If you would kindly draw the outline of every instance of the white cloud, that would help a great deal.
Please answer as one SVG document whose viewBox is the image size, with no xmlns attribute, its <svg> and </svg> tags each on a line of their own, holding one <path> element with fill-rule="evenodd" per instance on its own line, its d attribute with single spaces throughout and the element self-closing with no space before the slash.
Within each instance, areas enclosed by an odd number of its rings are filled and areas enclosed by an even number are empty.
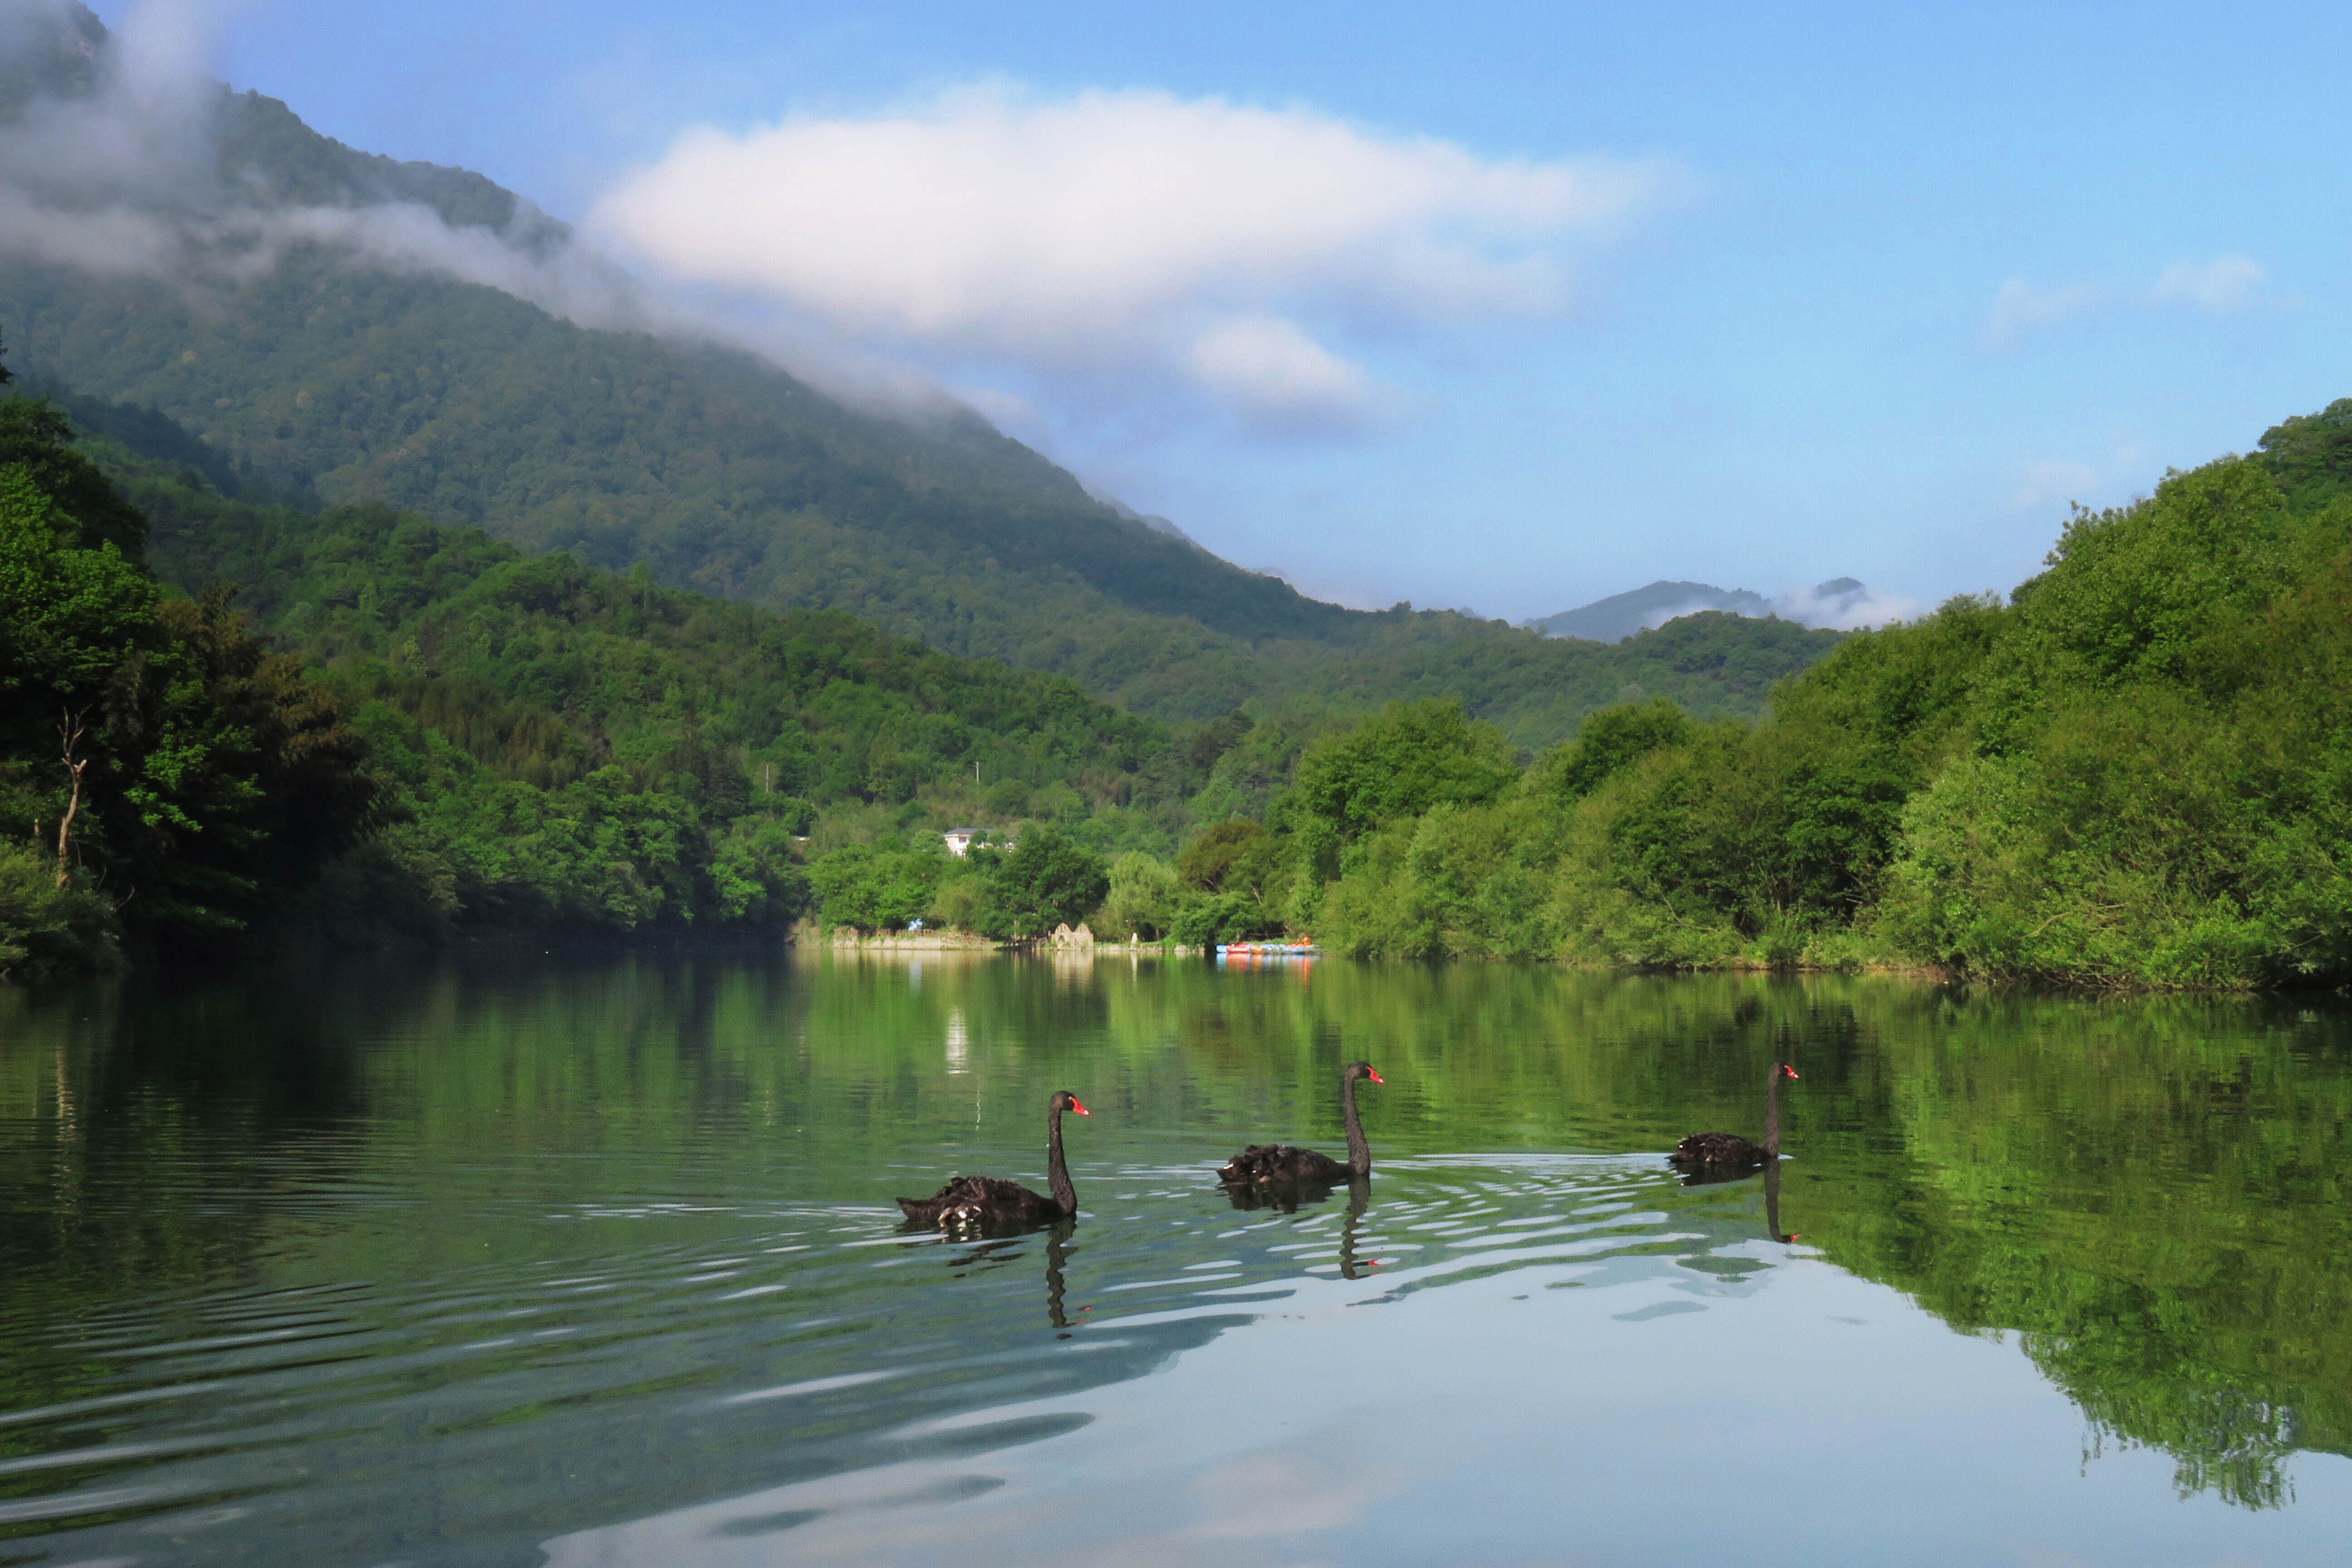
<svg viewBox="0 0 2352 1568">
<path fill-rule="evenodd" d="M 1039 100 L 1002 86 L 964 89 L 902 111 L 850 119 L 799 118 L 740 134 L 703 128 L 682 136 L 658 163 L 618 182 L 595 206 L 591 231 L 675 279 L 747 291 L 856 338 L 1062 373 L 1137 370 L 1174 377 L 1253 416 L 1362 418 L 1381 402 L 1369 373 L 1325 342 L 1339 329 L 1378 331 L 1559 310 L 1571 294 L 1574 253 L 1675 195 L 1681 177 L 1663 163 L 1607 159 L 1486 160 L 1448 142 L 1371 132 L 1310 110 L 1266 109 L 1136 89 Z"/>
<path fill-rule="evenodd" d="M 86 205 L 121 200 L 173 201 L 192 186 L 201 190 L 210 180 L 210 120 L 220 92 L 204 73 L 209 12 L 171 0 L 141 0 L 113 36 L 112 47 L 98 58 L 96 92 L 85 99 L 33 100 L 0 139 L 0 183 L 27 192 L 67 195 Z M 40 4 L 22 8 L 8 31 L 19 43 L 42 33 L 83 41 L 62 7 Z"/>
<path fill-rule="evenodd" d="M 2269 281 L 2264 268 L 2244 255 L 2230 254 L 2204 263 L 2176 262 L 2166 269 L 2147 294 L 2151 305 L 2183 305 L 2217 315 L 2246 310 L 2263 301 Z"/>
<path fill-rule="evenodd" d="M 1184 363 L 1202 384 L 1249 411 L 1285 424 L 1334 423 L 1344 426 L 1365 422 L 1376 416 L 1386 398 L 1361 368 L 1322 347 L 1294 322 L 1276 317 L 1250 317 L 1217 322 L 1202 332 L 1185 352 Z"/>
<path fill-rule="evenodd" d="M 2110 453 L 2096 460 L 2047 459 L 2032 462 L 2022 469 L 2010 500 L 2014 508 L 2023 510 L 2077 504 L 2096 507 L 2111 503 L 2148 479 L 2149 455 L 2135 439 L 2120 439 Z"/>
<path fill-rule="evenodd" d="M 1811 588 L 1790 590 L 1768 599 L 1748 590 L 1711 590 L 1704 595 L 1650 609 L 1641 616 L 1641 627 L 1651 630 L 1691 615 L 1717 610 L 1752 617 L 1771 616 L 1811 627 L 1846 630 L 1862 629 L 1916 616 L 1924 607 L 1918 600 L 1874 589 L 1854 579 L 1841 576 Z"/>
<path fill-rule="evenodd" d="M 1444 141 L 1373 133 L 1304 110 L 1268 110 L 1137 90 L 1034 101 L 1004 88 L 965 89 L 900 114 L 800 121 L 739 136 L 698 130 L 608 194 L 592 221 L 656 271 L 640 284 L 589 244 L 552 241 L 534 212 L 534 238 L 454 226 L 413 203 L 277 208 L 217 178 L 213 130 L 225 93 L 205 69 L 214 22 L 239 0 L 139 0 L 102 58 L 100 90 L 89 100 L 39 101 L 0 133 L 0 256 L 214 289 L 260 277 L 297 246 L 333 247 L 372 266 L 432 271 L 503 289 L 580 323 L 736 342 L 857 403 L 919 415 L 958 399 L 1043 437 L 1074 410 L 1116 409 L 1175 390 L 1179 406 L 1221 406 L 1255 429 L 1282 434 L 1364 427 L 1404 404 L 1362 362 L 1363 344 L 1446 324 L 1556 312 L 1570 300 L 1579 257 L 1687 184 L 1670 165 L 1643 161 L 1485 159 Z"/>
<path fill-rule="evenodd" d="M 259 208 L 230 205 L 216 212 L 163 216 L 121 203 L 85 210 L 46 204 L 36 194 L 0 183 L 0 256 L 72 267 L 103 275 L 156 277 L 189 286 L 229 285 L 268 275 L 293 247 L 310 245 L 336 249 L 391 270 L 432 272 L 499 289 L 585 326 L 650 327 L 672 323 L 618 270 L 579 247 L 557 246 L 536 257 L 485 227 L 453 228 L 430 208 L 418 204 Z"/>
<path fill-rule="evenodd" d="M 226 282 L 267 273 L 290 246 L 307 242 L 349 247 L 401 267 L 425 267 L 506 288 L 520 283 L 530 260 L 486 229 L 453 231 L 427 208 L 412 205 L 309 208 L 259 207 L 219 180 L 215 132 L 226 91 L 205 71 L 210 39 L 226 5 L 177 0 L 140 0 L 95 59 L 96 89 L 85 97 L 37 98 L 0 132 L 0 254 L 113 275 L 152 276 L 195 283 Z M 72 39 L 68 47 L 86 47 L 62 7 L 37 2 L 16 16 L 15 32 Z"/>
<path fill-rule="evenodd" d="M 1838 579 L 1810 589 L 1792 590 L 1771 600 L 1772 614 L 1811 627 L 1856 630 L 1915 617 L 1924 607 L 1920 601 L 1906 596 L 1881 592 L 1850 579 Z"/>
<path fill-rule="evenodd" d="M 1989 347 L 2005 350 L 2024 334 L 2101 310 L 2104 300 L 2100 291 L 2087 285 L 2076 284 L 2051 289 L 2038 289 L 2021 278 L 2013 276 L 2002 284 L 1982 324 L 1982 337 Z"/>
<path fill-rule="evenodd" d="M 1640 617 L 1643 629 L 1654 629 L 1688 616 L 1721 609 L 1725 607 L 1714 599 L 1703 597 L 1680 602 L 1646 612 Z M 1748 614 L 1746 609 L 1733 609 L 1734 614 Z"/>
<path fill-rule="evenodd" d="M 2265 306 L 2292 308 L 2301 300 L 2273 293 L 2265 268 L 2250 258 L 2232 252 L 2204 262 L 2179 261 L 2169 265 L 2143 294 L 2120 301 L 2107 291 L 2084 282 L 2047 289 L 2038 289 L 2016 276 L 2003 282 L 1981 325 L 1981 340 L 1990 350 L 2007 350 L 2028 333 L 2073 319 L 2105 312 L 2125 302 L 2147 310 L 2187 308 L 2219 316 Z"/>
<path fill-rule="evenodd" d="M 946 395 L 969 405 L 1003 431 L 1017 434 L 1045 428 L 1046 420 L 1033 400 L 1018 394 L 989 386 L 972 385 L 944 387 Z"/>
</svg>

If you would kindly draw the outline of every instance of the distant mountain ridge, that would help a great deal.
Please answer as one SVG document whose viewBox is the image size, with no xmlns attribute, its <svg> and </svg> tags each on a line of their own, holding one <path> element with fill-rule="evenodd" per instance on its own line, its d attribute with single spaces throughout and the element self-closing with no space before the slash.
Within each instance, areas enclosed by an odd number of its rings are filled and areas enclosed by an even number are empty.
<svg viewBox="0 0 2352 1568">
<path fill-rule="evenodd" d="M 1520 624 L 1548 637 L 1614 643 L 1685 616 L 1715 611 L 1752 618 L 1777 617 L 1809 626 L 1843 626 L 1852 613 L 1874 598 L 1870 590 L 1855 578 L 1840 577 L 1820 584 L 1809 593 L 1792 593 L 1770 600 L 1746 588 L 1730 590 L 1696 582 L 1663 580 L 1570 610 Z"/>
</svg>

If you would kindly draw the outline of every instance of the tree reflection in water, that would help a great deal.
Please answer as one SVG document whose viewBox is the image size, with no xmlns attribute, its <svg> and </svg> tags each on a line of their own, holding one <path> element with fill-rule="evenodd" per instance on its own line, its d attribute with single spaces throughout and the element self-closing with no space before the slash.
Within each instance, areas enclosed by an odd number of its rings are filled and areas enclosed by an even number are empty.
<svg viewBox="0 0 2352 1568">
<path fill-rule="evenodd" d="M 1786 1107 L 1796 1160 L 1761 1172 L 1763 1226 L 1850 1274 L 1890 1286 L 1961 1331 L 2004 1333 L 2090 1422 L 2089 1450 L 2146 1446 L 2170 1456 L 2179 1488 L 2255 1509 L 2284 1505 L 2297 1451 L 2352 1454 L 2352 1028 L 2340 1004 L 2294 999 L 2064 997 L 1868 980 L 1587 975 L 1536 968 L 1318 965 L 1311 979 L 1173 963 L 1069 970 L 989 961 L 909 975 L 888 966 L 559 955 L 372 965 L 152 992 L 121 985 L 0 996 L 0 1330 L 22 1331 L 0 1368 L 0 1407 L 19 1413 L 138 1386 L 147 1363 L 34 1332 L 183 1300 L 187 1321 L 154 1310 L 157 1339 L 234 1331 L 242 1292 L 375 1279 L 381 1300 L 334 1298 L 349 1329 L 394 1336 L 430 1319 L 427 1282 L 507 1292 L 551 1321 L 598 1321 L 552 1283 L 631 1258 L 646 1271 L 601 1300 L 656 1302 L 692 1244 L 727 1259 L 793 1243 L 771 1295 L 698 1304 L 677 1319 L 742 1335 L 741 1363 L 835 1387 L 727 1411 L 691 1480 L 717 1487 L 860 1463 L 867 1431 L 950 1413 L 993 1372 L 899 1373 L 883 1352 L 924 1324 L 920 1352 L 1040 1337 L 1027 1237 L 959 1244 L 882 1271 L 827 1238 L 880 1231 L 892 1173 L 1034 1147 L 1034 1098 L 1055 1079 L 1100 1081 L 1123 1133 L 1095 1166 L 1082 1290 L 1136 1308 L 1152 1285 L 1249 1248 L 1236 1290 L 1322 1271 L 1414 1279 L 1412 1241 L 1474 1183 L 1432 1173 L 1432 1159 L 1612 1161 L 1647 1167 L 1625 1201 L 1730 1243 L 1758 1217 L 1734 1187 L 1682 1195 L 1656 1161 L 1691 1125 L 1746 1125 L 1767 1063 L 1801 1049 L 1807 1089 Z M 1379 1219 L 1398 1228 L 1394 1268 L 1367 1258 L 1370 1185 L 1286 1192 L 1205 1189 L 1235 1135 L 1330 1138 L 1329 1074 L 1362 1055 L 1396 1063 L 1378 1135 L 1398 1152 Z M 1205 1300 L 1055 1370 L 1071 1388 L 1142 1373 L 1256 1311 L 1247 1299 Z M 549 1379 L 541 1428 L 464 1417 L 513 1441 L 465 1473 L 485 1500 L 544 1468 L 540 1449 L 590 1376 L 550 1350 L 518 1375 Z M 611 1463 L 583 1436 L 579 1508 L 662 1505 L 664 1477 Z M 1068 1304 L 1076 1222 L 1042 1232 L 1047 1328 L 1083 1340 L 1091 1315 Z M 1153 1138 L 1155 1172 L 1199 1156 L 1199 1184 L 1109 1201 L 1119 1152 Z M 1297 1218 L 1202 1248 L 1171 1270 L 1170 1228 L 1254 1208 Z M 47 1459 L 93 1440 L 61 1420 L 7 1426 L 0 1461 Z M 387 1437 L 363 1458 L 388 1476 L 444 1472 Z M 664 1377 L 709 1376 L 710 1352 L 684 1341 Z M 38 1498 L 63 1470 L 26 1469 L 8 1495 Z M 676 1253 L 638 1246 L 657 1211 Z M 962 1054 L 948 1071 L 938 1057 L 952 1021 Z"/>
</svg>

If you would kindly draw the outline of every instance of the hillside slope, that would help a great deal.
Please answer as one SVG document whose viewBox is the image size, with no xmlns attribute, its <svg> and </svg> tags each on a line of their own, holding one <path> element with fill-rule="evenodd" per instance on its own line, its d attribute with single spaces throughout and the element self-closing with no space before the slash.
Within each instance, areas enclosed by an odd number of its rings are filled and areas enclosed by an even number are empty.
<svg viewBox="0 0 2352 1568">
<path fill-rule="evenodd" d="M 938 827 L 952 823 L 1045 822 L 1114 849 L 1139 840 L 1171 848 L 1204 769 L 1173 751 L 1166 730 L 1095 700 L 1069 679 L 943 654 L 831 611 L 771 612 L 587 568 L 561 552 L 530 557 L 474 530 L 448 529 L 372 502 L 313 510 L 226 495 L 203 470 L 176 463 L 159 415 L 124 422 L 144 451 L 99 433 L 83 441 L 146 518 L 147 558 L 167 589 L 240 581 L 239 607 L 302 664 L 362 739 L 377 808 L 372 836 L 331 865 L 316 892 L 267 912 L 365 942 L 399 930 L 427 937 L 454 926 L 715 927 L 785 923 L 807 907 L 800 868 L 812 830 L 820 849 L 909 832 L 939 856 Z M 18 784 L 0 820 L 17 837 L 57 806 L 47 770 L 22 746 L 0 762 L 0 779 Z"/>
<path fill-rule="evenodd" d="M 158 195 L 152 170 L 112 185 L 49 182 L 22 151 L 0 164 L 47 213 L 131 223 L 162 258 L 17 255 L 0 235 L 0 317 L 25 382 L 155 407 L 194 432 L 240 476 L 278 494 L 334 503 L 377 501 L 613 571 L 645 563 L 658 581 L 772 608 L 839 609 L 946 651 L 1069 675 L 1139 713 L 1206 720 L 1254 696 L 1355 702 L 1425 688 L 1449 667 L 1510 671 L 1509 689 L 1463 694 L 1477 712 L 1545 714 L 1522 742 L 1556 740 L 1591 703 L 1561 695 L 1660 685 L 1617 657 L 1452 612 L 1357 612 L 1312 600 L 1087 494 L 1072 477 L 969 412 L 943 404 L 919 420 L 862 412 L 748 353 L 567 321 L 507 289 L 572 300 L 583 320 L 614 319 L 627 286 L 527 202 L 474 174 L 368 155 L 313 132 L 282 102 L 216 87 L 204 101 L 212 160 Z M 0 68 L 0 142 L 26 139 L 60 103 L 104 101 L 109 50 L 103 27 L 77 6 Z M 1766 631 L 1755 652 L 1787 673 L 1821 650 Z M 1705 682 L 1685 699 L 1710 711 L 1725 705 Z M 1364 669 L 1393 671 L 1395 691 L 1370 689 Z"/>
</svg>

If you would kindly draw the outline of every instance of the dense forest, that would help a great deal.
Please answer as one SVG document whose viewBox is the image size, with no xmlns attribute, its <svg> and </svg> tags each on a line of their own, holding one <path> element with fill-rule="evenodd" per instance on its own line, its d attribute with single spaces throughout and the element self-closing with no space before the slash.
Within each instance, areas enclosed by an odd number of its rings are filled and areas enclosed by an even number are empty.
<svg viewBox="0 0 2352 1568">
<path fill-rule="evenodd" d="M 1636 640 L 1705 678 L 1721 706 L 1769 687 L 1761 720 L 1714 717 L 1644 692 L 1574 708 L 1570 739 L 1537 752 L 1462 702 L 1367 665 L 1318 702 L 1252 703 L 1174 729 L 1109 707 L 1067 679 L 943 655 L 833 612 L 771 612 L 589 567 L 371 504 L 319 506 L 283 497 L 153 409 L 16 396 L 0 405 L 0 514 L 7 521 L 5 962 L 26 965 L 285 922 L 358 942 L 502 927 L 952 926 L 1013 938 L 1088 919 L 1100 932 L 1188 943 L 1287 932 L 1359 955 L 1541 958 L 1646 966 L 1912 966 L 2095 984 L 2241 986 L 2341 981 L 2352 961 L 2352 881 L 2347 881 L 2347 600 L 2352 589 L 2352 400 L 2269 430 L 2255 453 L 2172 476 L 2139 504 L 2074 517 L 2039 575 L 2003 601 L 1961 598 L 1915 623 L 1855 636 L 1777 686 L 1735 617 L 1696 616 Z M 1528 705 L 1576 702 L 1522 671 L 1493 675 Z M 948 855 L 941 828 L 982 829 L 971 857 Z"/>
<path fill-rule="evenodd" d="M 155 416 L 112 412 L 157 458 L 102 439 L 78 448 L 67 414 L 45 399 L 0 400 L 1 805 L 6 837 L 0 967 L 96 959 L 125 936 L 152 948 L 291 922 L 358 941 L 485 926 L 782 925 L 807 907 L 806 846 L 867 855 L 869 841 L 961 816 L 1028 825 L 1019 847 L 970 863 L 991 876 L 967 920 L 1013 935 L 1039 923 L 1017 892 L 1027 877 L 1050 892 L 1055 920 L 1078 917 L 1100 900 L 1099 858 L 1053 831 L 1066 821 L 1097 845 L 1175 842 L 1178 804 L 1204 770 L 1160 728 L 1097 702 L 1067 680 L 937 654 L 834 613 L 767 613 L 578 566 L 372 506 L 311 510 L 226 495 L 186 435 Z M 944 860 L 936 830 L 916 836 Z"/>
<path fill-rule="evenodd" d="M 1313 700 L 1234 705 L 1209 721 L 1170 728 L 1105 704 L 1068 679 L 939 653 L 836 612 L 763 610 L 659 584 L 642 563 L 624 576 L 371 503 L 331 505 L 231 458 L 158 410 L 62 394 L 0 403 L 25 614 L 11 655 L 5 830 L 19 845 L 0 966 L 98 959 L 126 939 L 144 952 L 292 929 L 360 943 L 498 929 L 779 927 L 803 916 L 870 930 L 929 919 L 1004 937 L 1031 935 L 1112 904 L 1132 931 L 1200 941 L 1267 924 L 1266 911 L 1177 853 L 1207 823 L 1219 845 L 1266 814 L 1307 744 L 1414 680 L 1368 666 Z M 195 814 L 157 816 L 135 775 L 176 763 L 113 708 L 124 659 L 159 658 L 142 637 L 274 683 L 348 798 L 319 837 L 278 830 L 299 780 L 268 786 L 271 727 L 218 716 L 214 726 L 260 749 L 220 757 L 219 802 L 268 802 L 228 832 Z M 1638 684 L 1614 678 L 1639 668 L 1712 711 L 1753 711 L 1775 676 L 1816 656 L 1822 634 L 1715 616 L 1681 623 L 1602 653 L 1627 662 L 1563 690 L 1509 661 L 1458 660 L 1459 681 L 1560 728 Z M 94 629 L 52 626 L 38 584 L 95 573 L 116 596 Z M 105 755 L 78 775 L 52 730 L 72 719 Z M 35 673 L 50 639 L 88 642 L 72 679 Z M 231 879 L 194 901 L 168 889 L 198 862 Z M 983 845 L 966 859 L 945 854 L 940 830 L 980 827 Z"/>
<path fill-rule="evenodd" d="M 144 929 L 208 934 L 240 928 L 313 864 L 355 847 L 382 818 L 379 784 L 363 770 L 364 743 L 295 660 L 254 639 L 220 592 L 194 599 L 163 597 L 142 564 L 145 521 L 69 442 L 67 422 L 45 404 L 15 396 L 0 402 L 0 967 L 93 961 L 111 952 L 122 910 Z"/>
<path fill-rule="evenodd" d="M 2003 601 L 1962 597 L 1915 623 L 1859 635 L 1776 689 L 1761 722 L 1704 721 L 1666 702 L 1624 704 L 1589 715 L 1575 739 L 1518 766 L 1502 732 L 1441 701 L 1397 706 L 1310 745 L 1234 872 L 1255 922 L 1304 931 L 1354 954 L 1543 957 L 1632 965 L 1909 965 L 2098 985 L 2220 986 L 2344 982 L 2352 967 L 2352 399 L 2266 431 L 2256 453 L 2173 474 L 2136 505 L 2074 516 L 2040 574 Z"/>
</svg>

